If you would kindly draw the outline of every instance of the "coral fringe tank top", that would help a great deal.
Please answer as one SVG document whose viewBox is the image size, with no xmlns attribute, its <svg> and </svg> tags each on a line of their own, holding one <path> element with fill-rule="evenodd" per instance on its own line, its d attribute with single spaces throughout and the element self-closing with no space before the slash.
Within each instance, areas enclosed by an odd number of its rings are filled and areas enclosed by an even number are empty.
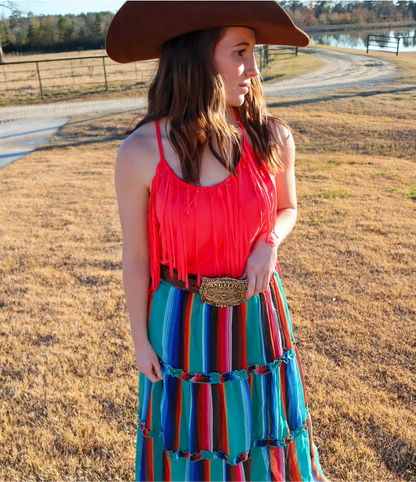
<svg viewBox="0 0 416 482">
<path fill-rule="evenodd" d="M 178 278 L 187 282 L 188 274 L 197 274 L 199 285 L 202 277 L 226 277 L 240 278 L 243 274 L 250 251 L 260 234 L 267 233 L 266 242 L 273 244 L 272 232 L 275 224 L 277 203 L 275 175 L 269 170 L 263 160 L 260 168 L 255 160 L 256 154 L 247 140 L 243 126 L 239 119 L 243 137 L 242 155 L 236 167 L 236 175 L 230 174 L 228 178 L 219 184 L 208 187 L 193 185 L 185 182 L 177 176 L 164 158 L 159 125 L 157 121 L 155 125 L 160 154 L 160 161 L 151 188 L 148 219 L 149 229 L 151 285 L 150 291 L 156 290 L 160 282 L 160 263 L 169 266 L 172 277 L 174 268 L 178 273 Z"/>
</svg>

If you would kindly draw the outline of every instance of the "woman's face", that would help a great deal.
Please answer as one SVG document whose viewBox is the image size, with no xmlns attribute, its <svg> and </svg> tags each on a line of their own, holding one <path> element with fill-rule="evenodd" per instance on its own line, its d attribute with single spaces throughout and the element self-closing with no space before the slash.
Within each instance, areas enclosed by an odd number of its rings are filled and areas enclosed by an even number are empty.
<svg viewBox="0 0 416 482">
<path fill-rule="evenodd" d="M 244 97 L 249 91 L 251 79 L 259 74 L 254 56 L 255 39 L 255 35 L 252 29 L 244 27 L 228 27 L 225 34 L 216 46 L 214 53 L 214 61 L 218 72 L 222 77 L 226 87 L 227 99 L 227 106 L 232 107 L 236 107 L 242 105 L 244 101 Z"/>
</svg>

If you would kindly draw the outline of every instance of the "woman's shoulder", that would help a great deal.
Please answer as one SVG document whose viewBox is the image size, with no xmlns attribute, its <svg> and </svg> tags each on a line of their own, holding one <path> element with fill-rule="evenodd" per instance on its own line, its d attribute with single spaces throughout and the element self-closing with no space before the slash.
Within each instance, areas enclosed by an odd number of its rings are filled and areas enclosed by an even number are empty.
<svg viewBox="0 0 416 482">
<path fill-rule="evenodd" d="M 138 128 L 123 141 L 117 153 L 116 170 L 126 171 L 132 176 L 139 178 L 144 182 L 150 186 L 158 165 L 160 158 L 156 132 L 154 122 L 148 122 Z"/>
<path fill-rule="evenodd" d="M 268 122 L 273 139 L 276 143 L 279 155 L 280 160 L 285 170 L 293 167 L 295 160 L 295 145 L 291 129 L 287 125 L 285 122 L 275 117 L 270 116 Z"/>
<path fill-rule="evenodd" d="M 156 131 L 154 122 L 147 122 L 135 130 L 124 140 L 119 149 L 119 156 L 132 158 L 145 162 L 154 157 L 158 160 L 158 148 Z"/>
<path fill-rule="evenodd" d="M 293 145 L 293 136 L 291 131 L 289 127 L 281 120 L 275 117 L 271 116 L 268 119 L 268 124 L 270 128 L 272 134 L 274 138 L 280 146 L 288 147 Z"/>
</svg>

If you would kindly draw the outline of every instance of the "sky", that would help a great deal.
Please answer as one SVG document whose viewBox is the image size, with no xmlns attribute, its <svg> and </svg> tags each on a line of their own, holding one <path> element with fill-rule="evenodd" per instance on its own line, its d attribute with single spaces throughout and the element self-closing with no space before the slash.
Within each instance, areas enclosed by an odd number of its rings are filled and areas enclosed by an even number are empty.
<svg viewBox="0 0 416 482">
<path fill-rule="evenodd" d="M 13 2 L 25 15 L 30 11 L 35 15 L 53 15 L 78 14 L 82 13 L 106 11 L 116 12 L 124 2 L 124 0 L 57 0 L 28 0 L 24 1 L 17 1 Z M 7 17 L 9 14 L 9 10 L 0 8 L 0 17 L 2 13 Z"/>
<path fill-rule="evenodd" d="M 51 15 L 55 14 L 59 15 L 106 11 L 116 12 L 124 2 L 124 0 L 28 0 L 24 1 L 12 1 L 26 15 L 29 11 L 36 15 Z M 7 18 L 11 12 L 7 9 L 0 7 L 0 18 L 3 14 Z"/>
</svg>

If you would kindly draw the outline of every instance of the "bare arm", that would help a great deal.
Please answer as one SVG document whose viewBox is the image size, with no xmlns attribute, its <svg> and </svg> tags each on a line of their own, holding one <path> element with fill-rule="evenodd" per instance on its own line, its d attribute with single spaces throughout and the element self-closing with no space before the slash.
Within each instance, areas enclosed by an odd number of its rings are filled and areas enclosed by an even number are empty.
<svg viewBox="0 0 416 482">
<path fill-rule="evenodd" d="M 249 282 L 247 298 L 264 291 L 267 287 L 276 265 L 278 247 L 291 231 L 295 224 L 297 216 L 297 205 L 295 179 L 294 165 L 295 157 L 295 148 L 293 138 L 289 130 L 283 126 L 275 124 L 277 130 L 279 128 L 282 150 L 281 160 L 284 166 L 284 171 L 277 174 L 276 179 L 277 199 L 278 209 L 276 215 L 276 222 L 274 230 L 275 236 L 273 235 L 275 246 L 266 243 L 266 234 L 262 234 L 257 240 L 252 249 L 242 279 L 247 278 Z"/>
<path fill-rule="evenodd" d="M 279 125 L 279 129 L 282 143 L 282 155 L 281 159 L 284 166 L 284 172 L 279 172 L 276 176 L 277 202 L 278 207 L 274 232 L 278 238 L 276 241 L 277 246 L 283 241 L 292 230 L 296 222 L 297 216 L 297 204 L 295 178 L 295 146 L 292 134 L 288 129 L 283 126 Z"/>
<path fill-rule="evenodd" d="M 123 251 L 122 255 L 123 281 L 130 320 L 131 332 L 135 347 L 136 361 L 138 370 L 146 375 L 153 383 L 162 380 L 159 359 L 148 339 L 147 323 L 148 301 L 148 290 L 150 282 L 149 244 L 148 237 L 148 219 L 149 189 L 155 169 L 154 155 L 145 134 L 145 129 L 144 134 L 138 133 L 125 140 L 119 151 L 117 157 L 115 169 L 115 182 L 119 212 L 123 235 Z"/>
</svg>

